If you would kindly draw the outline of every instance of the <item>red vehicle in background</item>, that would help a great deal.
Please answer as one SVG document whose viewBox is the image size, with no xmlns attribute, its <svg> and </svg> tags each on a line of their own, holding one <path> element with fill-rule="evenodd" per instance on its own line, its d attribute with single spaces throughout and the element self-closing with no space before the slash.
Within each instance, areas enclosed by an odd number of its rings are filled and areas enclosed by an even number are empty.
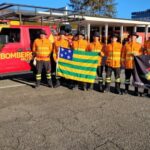
<svg viewBox="0 0 150 150">
<path fill-rule="evenodd" d="M 32 57 L 32 45 L 35 39 L 38 38 L 40 31 L 43 30 L 46 32 L 48 37 L 52 36 L 51 35 L 51 32 L 49 27 L 48 26 L 28 25 L 13 25 L 9 27 L 1 27 L 0 38 L 0 76 L 10 75 L 17 74 L 21 74 L 31 72 L 32 69 L 30 61 L 31 63 Z"/>
</svg>

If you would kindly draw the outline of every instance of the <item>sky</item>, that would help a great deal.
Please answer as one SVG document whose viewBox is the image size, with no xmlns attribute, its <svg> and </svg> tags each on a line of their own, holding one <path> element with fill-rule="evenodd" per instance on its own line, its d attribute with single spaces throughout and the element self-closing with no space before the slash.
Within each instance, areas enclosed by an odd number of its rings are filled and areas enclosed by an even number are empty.
<svg viewBox="0 0 150 150">
<path fill-rule="evenodd" d="M 145 9 L 150 9 L 150 0 L 116 0 L 117 6 L 117 13 L 116 17 L 119 18 L 125 18 L 130 19 L 131 17 L 131 12 L 138 11 L 147 10 Z M 19 0 L 0 0 L 0 3 L 11 3 L 26 4 L 40 6 L 44 6 L 54 8 L 58 8 L 62 7 L 67 6 L 67 5 L 69 2 L 69 0 L 29 0 L 25 1 Z"/>
</svg>

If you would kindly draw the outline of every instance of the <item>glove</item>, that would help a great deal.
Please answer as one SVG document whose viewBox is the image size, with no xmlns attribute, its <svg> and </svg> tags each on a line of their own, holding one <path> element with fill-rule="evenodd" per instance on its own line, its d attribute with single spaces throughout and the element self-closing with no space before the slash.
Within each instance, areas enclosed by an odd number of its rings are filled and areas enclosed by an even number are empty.
<svg viewBox="0 0 150 150">
<path fill-rule="evenodd" d="M 34 58 L 33 63 L 33 64 L 35 67 L 37 63 L 36 58 Z"/>
</svg>

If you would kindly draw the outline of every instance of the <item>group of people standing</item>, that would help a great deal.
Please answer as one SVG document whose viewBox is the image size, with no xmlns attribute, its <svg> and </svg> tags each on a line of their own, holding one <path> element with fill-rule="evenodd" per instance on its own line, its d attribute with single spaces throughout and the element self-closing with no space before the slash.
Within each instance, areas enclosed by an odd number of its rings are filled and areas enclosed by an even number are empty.
<svg viewBox="0 0 150 150">
<path fill-rule="evenodd" d="M 57 65 L 59 48 L 61 47 L 66 48 L 70 48 L 74 50 L 87 51 L 91 51 L 98 52 L 99 54 L 98 62 L 97 67 L 98 85 L 100 93 L 101 92 L 109 92 L 110 90 L 111 78 L 112 72 L 114 72 L 115 78 L 115 93 L 118 94 L 122 94 L 122 92 L 120 88 L 121 78 L 120 76 L 121 72 L 121 68 L 125 68 L 125 93 L 129 92 L 130 79 L 134 72 L 134 56 L 137 56 L 145 54 L 146 55 L 150 55 L 150 38 L 149 40 L 145 42 L 144 47 L 139 43 L 137 41 L 138 35 L 135 33 L 130 34 L 128 37 L 128 41 L 123 45 L 117 41 L 119 38 L 117 34 L 112 34 L 111 37 L 111 42 L 108 44 L 102 44 L 100 40 L 100 36 L 98 32 L 95 32 L 93 36 L 93 40 L 92 42 L 88 42 L 88 41 L 84 39 L 84 35 L 82 32 L 78 32 L 74 37 L 67 35 L 66 34 L 64 30 L 60 31 L 59 36 L 55 39 L 54 43 L 51 43 L 49 39 L 46 36 L 46 32 L 42 31 L 41 30 L 40 37 L 34 41 L 33 48 L 33 53 L 34 59 L 35 57 L 37 61 L 36 68 L 37 72 L 36 77 L 36 88 L 39 87 L 41 80 L 41 75 L 43 67 L 45 68 L 46 72 L 47 82 L 49 87 L 53 87 L 53 83 L 51 77 L 51 59 L 49 58 L 53 58 L 53 59 Z M 77 85 L 77 82 L 73 81 L 67 80 L 68 86 L 71 90 L 72 89 Z M 56 75 L 56 82 L 55 87 L 61 86 L 60 85 L 60 79 L 61 78 Z M 138 87 L 135 87 L 134 93 L 135 97 L 139 95 Z M 87 83 L 82 82 L 84 91 L 85 90 L 89 90 L 87 88 Z M 106 73 L 106 76 L 104 80 L 103 73 L 104 69 Z M 144 92 L 147 94 L 148 92 L 145 88 Z M 103 58 L 107 58 L 106 59 L 104 64 Z M 92 87 L 92 83 L 89 87 L 91 89 Z M 49 57 L 52 55 L 54 57 Z"/>
</svg>

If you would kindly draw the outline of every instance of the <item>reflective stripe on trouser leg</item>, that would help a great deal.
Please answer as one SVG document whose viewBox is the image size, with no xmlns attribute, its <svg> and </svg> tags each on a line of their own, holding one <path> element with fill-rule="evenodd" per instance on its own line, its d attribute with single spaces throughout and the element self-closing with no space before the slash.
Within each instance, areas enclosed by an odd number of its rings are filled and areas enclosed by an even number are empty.
<svg viewBox="0 0 150 150">
<path fill-rule="evenodd" d="M 41 80 L 41 74 L 36 74 L 36 80 Z"/>
<path fill-rule="evenodd" d="M 98 81 L 101 82 L 103 82 L 103 77 L 98 77 Z"/>
<path fill-rule="evenodd" d="M 121 81 L 121 79 L 120 78 L 116 78 L 115 81 L 116 83 L 120 83 Z"/>
<path fill-rule="evenodd" d="M 130 79 L 126 79 L 125 82 L 125 84 L 129 85 L 130 83 Z"/>
<path fill-rule="evenodd" d="M 51 79 L 51 74 L 49 73 L 46 74 L 47 79 Z"/>
<path fill-rule="evenodd" d="M 106 83 L 111 83 L 111 78 L 106 78 Z"/>
<path fill-rule="evenodd" d="M 61 78 L 58 76 L 56 76 L 57 81 L 59 79 Z"/>
</svg>

